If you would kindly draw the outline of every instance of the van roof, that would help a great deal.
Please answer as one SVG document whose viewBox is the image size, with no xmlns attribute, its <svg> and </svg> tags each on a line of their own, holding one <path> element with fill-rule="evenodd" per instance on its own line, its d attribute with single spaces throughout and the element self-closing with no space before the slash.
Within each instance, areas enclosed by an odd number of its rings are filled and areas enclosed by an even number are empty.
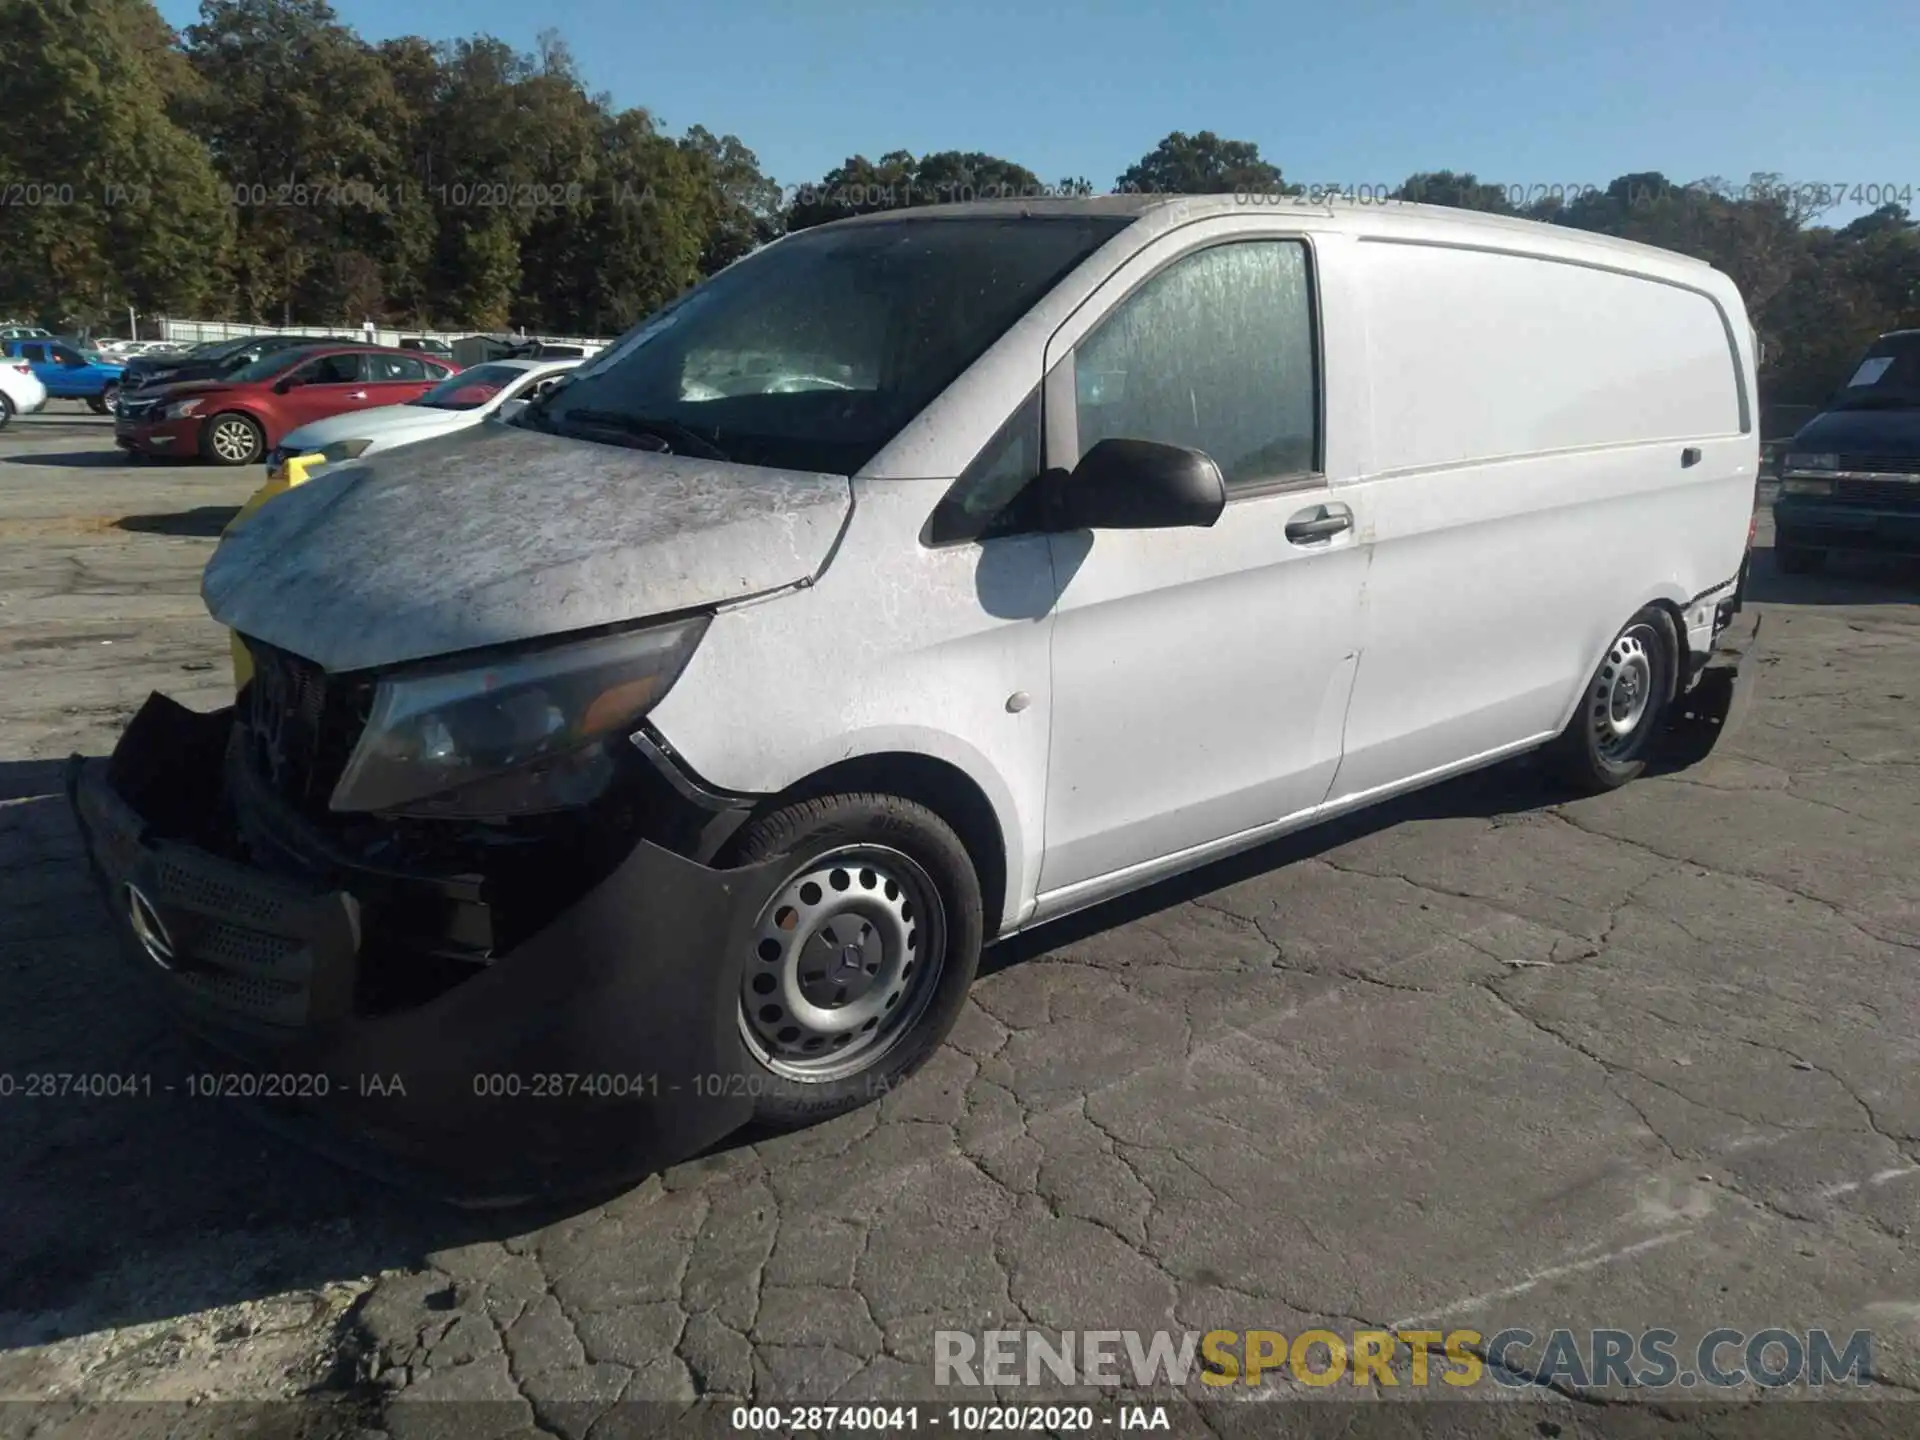
<svg viewBox="0 0 1920 1440">
<path fill-rule="evenodd" d="M 1668 265 L 1681 264 L 1712 270 L 1710 263 L 1677 252 L 1592 231 L 1447 206 L 1414 203 L 1337 200 L 1312 203 L 1293 197 L 1251 204 L 1244 195 L 1157 195 L 1125 193 L 1095 196 L 994 199 L 876 211 L 835 222 L 837 226 L 883 224 L 911 218 L 956 219 L 1031 216 L 1102 216 L 1146 218 L 1178 210 L 1187 221 L 1262 210 L 1333 219 L 1361 219 L 1371 234 L 1399 230 L 1432 232 L 1436 226 L 1468 235 L 1504 236 L 1524 244 L 1548 240 Z"/>
</svg>

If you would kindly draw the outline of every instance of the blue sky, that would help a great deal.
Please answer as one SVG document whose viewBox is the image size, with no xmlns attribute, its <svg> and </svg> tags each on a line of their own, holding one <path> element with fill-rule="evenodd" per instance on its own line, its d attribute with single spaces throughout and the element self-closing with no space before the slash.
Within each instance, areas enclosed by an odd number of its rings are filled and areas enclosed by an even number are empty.
<svg viewBox="0 0 1920 1440">
<path fill-rule="evenodd" d="M 1100 190 L 1171 129 L 1206 130 L 1256 142 L 1290 180 L 1345 186 L 1395 185 L 1412 171 L 1453 167 L 1508 186 L 1599 185 L 1628 170 L 1660 170 L 1676 181 L 1774 170 L 1795 181 L 1920 190 L 1920 20 L 1911 0 L 1851 0 L 1835 8 L 1768 0 L 1610 0 L 1604 5 L 1486 1 L 1447 5 L 1360 0 L 1290 7 L 1251 1 L 1090 5 L 1079 0 L 981 0 L 945 6 L 876 0 L 695 0 L 635 7 L 630 0 L 578 0 L 550 7 L 498 0 L 334 0 L 341 19 L 372 40 L 413 32 L 437 40 L 488 31 L 524 49 L 550 24 L 568 39 L 590 88 L 650 109 L 674 133 L 693 123 L 740 136 L 783 185 L 816 178 L 850 154 L 955 149 L 994 152 L 1052 179 L 1083 174 Z M 177 27 L 194 19 L 195 0 L 162 0 L 161 11 Z M 1826 218 L 1840 222 L 1871 206 L 1849 203 Z"/>
</svg>

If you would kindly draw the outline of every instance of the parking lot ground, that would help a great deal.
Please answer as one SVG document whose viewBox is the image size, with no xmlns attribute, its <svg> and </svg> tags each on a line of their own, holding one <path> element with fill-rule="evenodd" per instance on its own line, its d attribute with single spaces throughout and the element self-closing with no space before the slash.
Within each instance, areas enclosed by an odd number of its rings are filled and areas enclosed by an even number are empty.
<svg viewBox="0 0 1920 1440">
<path fill-rule="evenodd" d="M 1746 713 L 1701 762 L 1601 798 L 1564 801 L 1524 764 L 1489 771 L 1019 939 L 993 954 L 952 1042 L 920 1076 L 872 1107 L 802 1134 L 737 1141 L 601 1204 L 553 1214 L 450 1211 L 381 1189 L 260 1131 L 227 1103 L 185 1093 L 190 1058 L 133 998 L 57 786 L 68 753 L 101 754 L 152 688 L 209 709 L 229 694 L 225 639 L 197 600 L 198 569 L 255 474 L 121 462 L 104 421 L 54 416 L 19 421 L 0 437 L 0 1013 L 0 1397 L 91 1407 L 132 1398 L 210 1402 L 314 1393 L 399 1436 L 464 1413 L 459 1432 L 581 1434 L 617 1400 L 993 1398 L 933 1388 L 936 1330 L 1509 1329 L 1671 1328 L 1682 1354 L 1713 1328 L 1872 1331 L 1872 1394 L 1891 1402 L 1846 1412 L 1855 1433 L 1913 1433 L 1891 1404 L 1920 1395 L 1920 1039 L 1920 572 L 1905 563 L 1848 561 L 1820 579 L 1788 579 L 1757 557 L 1758 670 Z M 1693 1390 L 1632 1413 L 1648 1433 L 1749 1433 Z M 34 1073 L 147 1077 L 133 1097 L 26 1096 Z M 1326 1396 L 1274 1375 L 1263 1394 Z M 1539 1344 L 1508 1357 L 1537 1368 Z"/>
</svg>

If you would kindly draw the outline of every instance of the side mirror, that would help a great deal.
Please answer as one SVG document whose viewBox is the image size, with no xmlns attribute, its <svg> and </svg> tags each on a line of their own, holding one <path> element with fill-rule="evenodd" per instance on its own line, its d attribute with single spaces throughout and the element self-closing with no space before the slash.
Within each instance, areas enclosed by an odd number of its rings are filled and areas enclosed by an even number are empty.
<svg viewBox="0 0 1920 1440">
<path fill-rule="evenodd" d="M 1092 446 L 1071 473 L 1053 472 L 1050 481 L 1043 481 L 1042 509 L 1050 528 L 1063 530 L 1209 528 L 1221 517 L 1226 501 L 1225 481 L 1216 462 L 1202 451 L 1151 441 L 1109 437 Z"/>
<path fill-rule="evenodd" d="M 284 394 L 304 383 L 300 377 L 289 375 L 279 380 L 273 387 L 275 393 Z"/>
<path fill-rule="evenodd" d="M 502 403 L 497 413 L 501 420 L 511 420 L 525 410 L 529 402 L 524 399 L 511 399 Z"/>
</svg>

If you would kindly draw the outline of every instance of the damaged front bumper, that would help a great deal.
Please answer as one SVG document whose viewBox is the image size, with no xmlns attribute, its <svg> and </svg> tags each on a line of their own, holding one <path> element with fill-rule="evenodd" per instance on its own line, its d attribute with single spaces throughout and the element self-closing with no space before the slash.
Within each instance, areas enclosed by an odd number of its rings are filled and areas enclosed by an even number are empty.
<svg viewBox="0 0 1920 1440">
<path fill-rule="evenodd" d="M 235 1090 L 336 1157 L 469 1203 L 574 1194 L 625 1181 L 695 1153 L 739 1127 L 752 1111 L 737 1020 L 738 968 L 768 875 L 765 867 L 723 871 L 703 866 L 642 838 L 607 877 L 529 936 L 423 1002 L 369 1014 L 359 1003 L 363 967 L 393 961 L 391 950 L 369 945 L 366 887 L 357 881 L 253 864 L 235 838 L 227 762 L 234 712 L 196 713 L 154 694 L 105 761 L 72 757 L 66 782 L 88 855 L 132 962 L 189 1031 L 234 1060 Z"/>
</svg>

